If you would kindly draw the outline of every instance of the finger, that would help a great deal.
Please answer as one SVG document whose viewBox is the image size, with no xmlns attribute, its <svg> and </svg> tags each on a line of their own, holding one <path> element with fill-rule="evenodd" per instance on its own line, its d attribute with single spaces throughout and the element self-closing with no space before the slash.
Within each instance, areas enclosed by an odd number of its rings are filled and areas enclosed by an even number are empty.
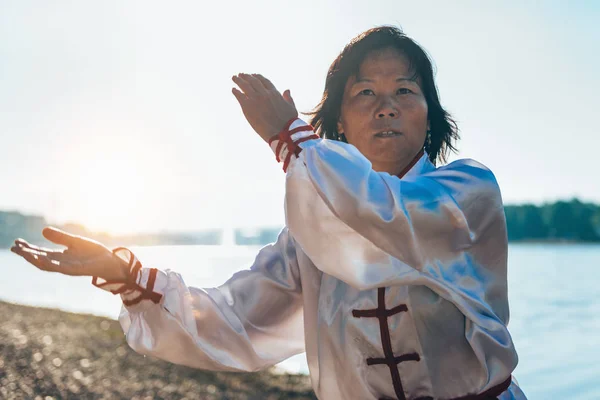
<svg viewBox="0 0 600 400">
<path fill-rule="evenodd" d="M 41 248 L 36 246 L 30 247 L 25 247 L 20 244 L 16 244 L 14 247 L 18 250 L 24 252 L 41 256 L 45 256 L 53 259 L 58 261 L 65 260 L 68 256 L 65 251 L 60 250 L 56 250 Z"/>
<path fill-rule="evenodd" d="M 36 255 L 40 257 L 44 257 L 48 259 L 55 264 L 60 264 L 71 265 L 69 264 L 77 265 L 81 264 L 81 254 L 77 255 L 76 252 L 70 252 L 68 249 L 64 250 L 56 250 L 40 248 L 25 247 L 21 247 L 22 252 Z M 19 247 L 17 245 L 17 250 Z"/>
<path fill-rule="evenodd" d="M 42 256 L 34 251 L 29 250 L 23 247 L 13 246 L 10 250 L 23 258 L 28 262 L 38 268 L 44 270 L 48 270 L 48 267 L 52 267 L 42 260 Z"/>
<path fill-rule="evenodd" d="M 245 103 L 248 99 L 246 95 L 242 92 L 236 88 L 233 88 L 232 91 L 233 95 L 234 95 L 242 107 Z"/>
<path fill-rule="evenodd" d="M 47 256 L 47 252 L 41 250 L 28 247 L 17 246 L 18 249 L 23 253 L 32 254 L 38 256 Z"/>
<path fill-rule="evenodd" d="M 266 94 L 266 89 L 263 85 L 259 79 L 258 79 L 253 75 L 251 75 L 243 74 L 243 78 L 251 85 L 254 91 L 258 94 Z"/>
<path fill-rule="evenodd" d="M 253 74 L 253 75 L 264 87 L 266 89 L 270 91 L 277 91 L 276 87 L 273 84 L 270 80 L 259 74 Z"/>
<path fill-rule="evenodd" d="M 25 260 L 39 269 L 46 270 L 44 266 L 40 263 L 39 258 L 38 256 L 33 254 L 24 252 L 20 252 L 19 255 L 25 259 Z"/>
<path fill-rule="evenodd" d="M 31 247 L 27 247 L 20 244 L 18 244 L 14 246 L 16 249 L 22 253 L 27 252 L 27 253 L 36 254 L 42 254 L 42 253 L 46 254 L 42 251 Z"/>
<path fill-rule="evenodd" d="M 52 249 L 51 249 L 34 245 L 33 245 L 29 243 L 23 239 L 20 238 L 15 240 L 15 245 L 24 247 L 40 251 L 48 252 L 52 252 L 56 250 Z"/>
<path fill-rule="evenodd" d="M 67 254 L 68 250 L 56 250 L 41 248 L 34 248 L 28 247 L 30 248 L 24 248 L 24 251 L 29 252 L 43 256 L 45 256 L 58 261 L 68 260 L 71 255 Z"/>
<path fill-rule="evenodd" d="M 82 267 L 83 265 L 79 260 L 74 259 L 63 253 L 59 252 L 51 252 L 47 254 L 26 248 L 20 248 L 17 246 L 13 246 L 11 250 L 39 269 L 50 272 L 57 272 L 68 275 L 74 276 L 85 275 L 85 271 Z"/>
<path fill-rule="evenodd" d="M 291 97 L 291 93 L 289 89 L 287 90 L 285 90 L 283 94 L 283 98 L 289 103 L 295 107 L 295 104 L 293 98 Z"/>
<path fill-rule="evenodd" d="M 19 238 L 15 240 L 14 245 L 17 245 L 25 247 L 31 247 L 35 246 L 31 244 L 25 240 L 21 238 Z"/>
<path fill-rule="evenodd" d="M 70 234 L 57 228 L 51 227 L 45 227 L 42 232 L 43 236 L 48 240 L 54 243 L 69 247 L 81 243 L 82 239 L 78 236 Z"/>
<path fill-rule="evenodd" d="M 252 96 L 256 94 L 256 92 L 253 87 L 243 76 L 243 74 L 238 74 L 240 75 L 234 76 L 233 75 L 232 79 L 239 87 L 243 93 L 247 96 Z"/>
</svg>

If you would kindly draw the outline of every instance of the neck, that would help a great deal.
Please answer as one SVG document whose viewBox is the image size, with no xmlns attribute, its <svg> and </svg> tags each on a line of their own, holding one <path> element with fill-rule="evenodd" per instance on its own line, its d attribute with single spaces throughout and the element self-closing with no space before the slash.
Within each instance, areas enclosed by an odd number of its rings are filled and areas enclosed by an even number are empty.
<svg viewBox="0 0 600 400">
<path fill-rule="evenodd" d="M 373 164 L 373 170 L 380 172 L 386 172 L 392 175 L 397 176 L 401 178 L 415 165 L 424 154 L 424 150 L 422 148 L 413 158 L 408 160 L 404 160 L 399 163 L 395 163 L 387 165 L 381 164 Z"/>
</svg>

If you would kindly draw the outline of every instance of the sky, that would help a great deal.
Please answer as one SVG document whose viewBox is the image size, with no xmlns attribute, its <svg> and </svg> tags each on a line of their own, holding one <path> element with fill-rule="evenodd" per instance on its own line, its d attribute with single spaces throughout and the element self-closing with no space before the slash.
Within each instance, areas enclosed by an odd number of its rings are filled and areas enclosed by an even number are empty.
<svg viewBox="0 0 600 400">
<path fill-rule="evenodd" d="M 310 111 L 320 100 L 328 67 L 347 42 L 366 29 L 383 24 L 398 25 L 430 54 L 436 68 L 436 80 L 442 104 L 457 119 L 462 138 L 452 159 L 471 158 L 480 161 L 495 172 L 506 204 L 541 203 L 575 197 L 600 204 L 600 186 L 598 177 L 600 65 L 600 3 L 592 1 L 399 1 L 311 0 L 299 2 L 271 1 L 170 2 L 148 1 L 67 1 L 45 2 L 0 0 L 0 209 L 45 216 L 50 223 L 80 222 L 92 229 L 116 233 L 158 231 L 190 231 L 218 227 L 282 226 L 283 222 L 284 175 L 268 147 L 248 125 L 232 93 L 232 76 L 240 72 L 260 73 L 272 80 L 279 90 L 290 89 L 299 111 Z"/>
</svg>

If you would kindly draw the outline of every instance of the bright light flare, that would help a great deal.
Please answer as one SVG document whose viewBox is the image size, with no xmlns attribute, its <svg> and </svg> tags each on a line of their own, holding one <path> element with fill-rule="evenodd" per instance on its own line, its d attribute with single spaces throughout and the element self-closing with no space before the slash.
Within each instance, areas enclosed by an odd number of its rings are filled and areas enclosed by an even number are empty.
<svg viewBox="0 0 600 400">
<path fill-rule="evenodd" d="M 63 216 L 73 222 L 81 223 L 90 230 L 107 232 L 112 234 L 129 233 L 149 230 L 153 225 L 152 221 L 160 211 L 165 199 L 160 193 L 166 193 L 155 188 L 165 182 L 173 183 L 177 176 L 172 176 L 173 170 L 169 168 L 170 162 L 159 156 L 158 146 L 153 146 L 147 142 L 142 144 L 130 139 L 128 143 L 120 143 L 118 147 L 108 141 L 88 141 L 74 144 L 67 149 L 61 166 L 60 190 L 57 194 L 57 200 Z"/>
</svg>

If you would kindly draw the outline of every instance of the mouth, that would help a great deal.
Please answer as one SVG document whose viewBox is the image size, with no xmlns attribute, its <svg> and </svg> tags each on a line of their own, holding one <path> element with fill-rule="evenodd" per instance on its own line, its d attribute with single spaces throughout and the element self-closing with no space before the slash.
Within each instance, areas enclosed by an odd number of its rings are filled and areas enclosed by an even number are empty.
<svg viewBox="0 0 600 400">
<path fill-rule="evenodd" d="M 373 136 L 377 137 L 382 138 L 394 137 L 402 135 L 402 133 L 398 131 L 392 130 L 386 130 L 377 133 Z"/>
</svg>

